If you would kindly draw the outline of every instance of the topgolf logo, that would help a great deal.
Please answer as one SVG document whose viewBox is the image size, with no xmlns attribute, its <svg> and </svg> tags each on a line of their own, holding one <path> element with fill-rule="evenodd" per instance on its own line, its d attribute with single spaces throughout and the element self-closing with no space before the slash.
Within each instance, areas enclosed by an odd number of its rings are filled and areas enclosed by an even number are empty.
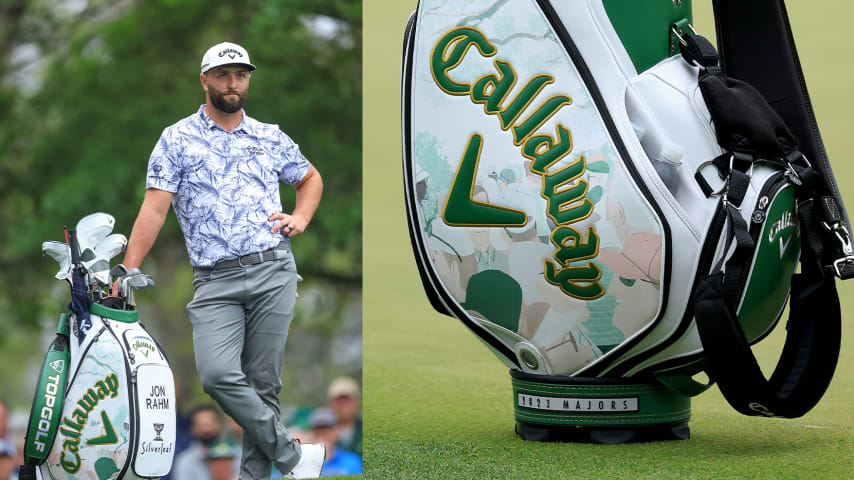
<svg viewBox="0 0 854 480">
<path fill-rule="evenodd" d="M 44 398 L 45 403 L 40 412 L 40 418 L 33 443 L 36 449 L 40 452 L 44 453 L 47 445 L 44 439 L 50 438 L 51 421 L 53 420 L 54 408 L 56 404 L 56 396 L 59 390 L 60 374 L 48 377 L 49 382 L 45 385 Z M 59 362 L 64 363 L 60 360 L 51 364 Z"/>
<path fill-rule="evenodd" d="M 58 373 L 62 373 L 64 368 L 64 360 L 57 360 L 55 361 L 50 363 L 49 365 L 52 369 Z"/>
</svg>

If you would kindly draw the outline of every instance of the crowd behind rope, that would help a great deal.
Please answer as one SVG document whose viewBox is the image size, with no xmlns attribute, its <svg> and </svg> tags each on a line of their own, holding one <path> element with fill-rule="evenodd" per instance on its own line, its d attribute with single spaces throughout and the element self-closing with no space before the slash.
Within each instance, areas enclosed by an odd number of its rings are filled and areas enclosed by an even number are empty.
<svg viewBox="0 0 854 480">
<path fill-rule="evenodd" d="M 362 425 L 359 383 L 349 377 L 339 377 L 331 382 L 327 390 L 327 405 L 308 407 L 298 407 L 283 413 L 282 418 L 288 428 L 301 443 L 322 443 L 326 446 L 327 458 L 324 464 L 322 476 L 332 476 L 362 473 Z M 163 479 L 178 480 L 237 480 L 241 453 L 241 427 L 212 404 L 205 404 L 186 411 L 179 405 L 175 451 L 175 459 L 170 474 Z M 13 429 L 9 427 L 10 410 L 7 404 L 0 399 L 0 480 L 18 480 L 18 466 L 23 463 L 23 452 L 26 423 L 22 422 Z M 272 478 L 283 478 L 274 466 Z"/>
</svg>

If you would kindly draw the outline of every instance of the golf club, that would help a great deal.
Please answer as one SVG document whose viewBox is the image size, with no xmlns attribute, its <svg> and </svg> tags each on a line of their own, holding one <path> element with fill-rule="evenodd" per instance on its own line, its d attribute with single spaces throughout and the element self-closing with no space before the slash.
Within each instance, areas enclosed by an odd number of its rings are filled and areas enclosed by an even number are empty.
<svg viewBox="0 0 854 480">
<path fill-rule="evenodd" d="M 59 271 L 55 274 L 55 278 L 59 280 L 65 280 L 71 283 L 71 255 L 69 245 L 56 241 L 45 241 L 42 245 L 42 251 L 43 255 L 47 255 L 59 263 L 60 267 Z"/>
<path fill-rule="evenodd" d="M 113 216 L 102 212 L 98 212 L 86 216 L 77 222 L 76 231 L 77 239 L 81 254 L 87 249 L 94 249 L 95 245 L 112 232 L 115 224 L 115 220 Z"/>
</svg>

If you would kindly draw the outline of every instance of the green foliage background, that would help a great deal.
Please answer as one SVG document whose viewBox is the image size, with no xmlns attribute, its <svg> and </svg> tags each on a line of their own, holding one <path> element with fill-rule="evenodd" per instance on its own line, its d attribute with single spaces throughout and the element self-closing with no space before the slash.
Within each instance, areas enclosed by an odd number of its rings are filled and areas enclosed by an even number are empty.
<svg viewBox="0 0 854 480">
<path fill-rule="evenodd" d="M 360 374 L 361 322 L 361 57 L 362 43 L 360 0 L 252 0 L 241 2 L 186 0 L 55 2 L 44 0 L 1 0 L 0 7 L 0 73 L 4 84 L 0 95 L 0 287 L 0 396 L 28 409 L 33 372 L 21 366 L 37 368 L 59 311 L 68 303 L 68 287 L 52 279 L 57 264 L 41 257 L 41 241 L 62 239 L 63 224 L 72 228 L 79 218 L 98 210 L 112 214 L 117 220 L 114 232 L 129 235 L 144 194 L 147 159 L 163 128 L 196 111 L 205 98 L 198 79 L 201 56 L 210 45 L 231 40 L 246 47 L 258 69 L 254 72 L 246 106 L 247 113 L 260 121 L 279 124 L 323 175 L 326 192 L 310 229 L 293 241 L 303 283 L 290 347 L 299 342 L 286 357 L 285 392 L 291 402 L 324 403 L 326 382 L 335 374 Z M 143 320 L 165 347 L 189 400 L 202 398 L 195 376 L 190 328 L 184 307 L 192 296 L 191 270 L 179 227 L 172 211 L 142 269 L 157 281 L 157 288 L 137 294 Z M 37 46 L 39 54 L 33 72 L 11 54 L 21 45 Z M 293 189 L 282 188 L 285 212 L 294 207 Z M 346 355 L 329 359 L 344 341 Z M 71 10 L 69 5 L 82 5 L 85 10 Z M 308 379 L 299 376 L 309 368 Z"/>
</svg>

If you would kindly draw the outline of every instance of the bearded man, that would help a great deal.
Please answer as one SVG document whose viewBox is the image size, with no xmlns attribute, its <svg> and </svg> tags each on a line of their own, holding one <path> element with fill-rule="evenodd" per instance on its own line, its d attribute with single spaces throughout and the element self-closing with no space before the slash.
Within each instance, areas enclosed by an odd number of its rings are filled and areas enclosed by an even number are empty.
<svg viewBox="0 0 854 480">
<path fill-rule="evenodd" d="M 192 324 L 196 365 L 205 391 L 244 429 L 240 479 L 270 478 L 272 464 L 293 478 L 318 478 L 326 454 L 323 445 L 300 445 L 280 422 L 279 396 L 285 343 L 293 314 L 298 276 L 289 239 L 305 231 L 320 202 L 323 186 L 320 174 L 291 139 L 275 125 L 262 123 L 247 116 L 243 109 L 254 67 L 245 48 L 232 43 L 220 43 L 210 48 L 202 57 L 200 81 L 207 100 L 196 112 L 164 130 L 149 160 L 145 197 L 128 242 L 124 265 L 128 268 L 139 267 L 155 241 L 171 205 L 176 213 L 194 271 L 194 297 L 186 307 Z M 296 204 L 291 214 L 283 213 L 279 191 L 280 181 L 296 188 Z"/>
</svg>

